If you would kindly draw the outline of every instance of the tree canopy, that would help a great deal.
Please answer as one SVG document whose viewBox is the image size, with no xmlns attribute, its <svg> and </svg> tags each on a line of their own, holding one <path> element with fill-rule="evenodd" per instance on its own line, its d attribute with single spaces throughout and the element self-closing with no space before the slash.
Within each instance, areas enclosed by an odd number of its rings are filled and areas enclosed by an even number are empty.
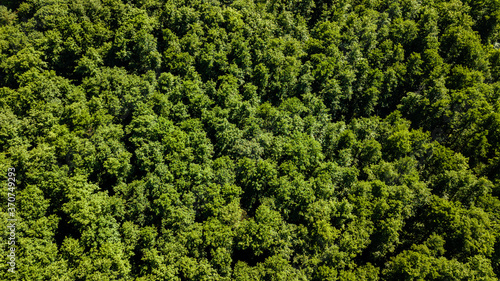
<svg viewBox="0 0 500 281">
<path fill-rule="evenodd" d="M 7 168 L 16 169 L 16 267 L 19 280 L 446 280 L 499 280 L 500 270 L 500 0 L 356 0 L 352 1 L 272 0 L 2 0 L 0 10 L 0 166 L 5 176 L 0 215 L 7 221 Z M 7 262 L 0 263 L 0 280 L 12 279 Z M 3 253 L 10 251 L 4 242 Z"/>
</svg>

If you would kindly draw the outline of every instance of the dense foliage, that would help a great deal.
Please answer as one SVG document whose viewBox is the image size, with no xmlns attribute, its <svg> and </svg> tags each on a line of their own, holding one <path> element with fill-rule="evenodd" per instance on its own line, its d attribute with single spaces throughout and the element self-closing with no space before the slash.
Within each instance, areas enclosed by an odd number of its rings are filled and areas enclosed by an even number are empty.
<svg viewBox="0 0 500 281">
<path fill-rule="evenodd" d="M 6 174 L 9 167 L 16 167 L 18 212 L 16 273 L 19 280 L 499 280 L 500 268 L 500 0 L 317 0 L 162 0 L 6 0 L 0 7 L 0 171 Z M 12 279 L 4 261 L 0 265 L 0 280 Z M 7 190 L 3 184 L 2 206 L 6 205 Z M 1 214 L 5 222 L 9 215 L 3 206 Z"/>
</svg>

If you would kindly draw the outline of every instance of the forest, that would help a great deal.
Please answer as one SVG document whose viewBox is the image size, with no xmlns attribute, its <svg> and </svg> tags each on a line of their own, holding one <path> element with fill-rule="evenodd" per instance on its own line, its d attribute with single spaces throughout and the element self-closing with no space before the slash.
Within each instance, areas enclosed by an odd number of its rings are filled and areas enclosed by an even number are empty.
<svg viewBox="0 0 500 281">
<path fill-rule="evenodd" d="M 0 280 L 176 280 L 299 281 L 372 280 L 500 280 L 500 0 L 65 0 L 0 0 L 0 170 L 2 185 L 0 194 L 1 242 Z"/>
</svg>

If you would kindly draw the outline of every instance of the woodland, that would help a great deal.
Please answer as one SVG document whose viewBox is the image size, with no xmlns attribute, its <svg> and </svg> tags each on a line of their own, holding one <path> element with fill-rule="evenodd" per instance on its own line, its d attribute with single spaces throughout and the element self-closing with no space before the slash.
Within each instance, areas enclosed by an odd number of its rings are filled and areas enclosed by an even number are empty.
<svg viewBox="0 0 500 281">
<path fill-rule="evenodd" d="M 0 216 L 2 222 L 0 280 L 239 280 L 298 281 L 377 280 L 500 280 L 500 0 L 27 0 L 0 0 L 0 175 Z M 8 272 L 7 220 L 16 217 L 15 237 L 16 273 Z M 15 214 L 7 210 L 10 187 L 15 195 Z M 15 168 L 15 189 L 7 183 L 8 168 Z"/>
</svg>

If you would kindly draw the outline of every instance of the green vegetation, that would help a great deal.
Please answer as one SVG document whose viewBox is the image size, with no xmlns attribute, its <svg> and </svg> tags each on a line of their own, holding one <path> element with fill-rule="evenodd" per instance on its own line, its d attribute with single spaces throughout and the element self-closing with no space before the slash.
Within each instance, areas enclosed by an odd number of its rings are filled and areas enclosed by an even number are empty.
<svg viewBox="0 0 500 281">
<path fill-rule="evenodd" d="M 1 2 L 0 11 L 0 168 L 6 179 L 9 166 L 16 169 L 17 189 L 16 262 L 17 280 L 499 280 L 500 271 L 500 0 L 339 0 L 333 1 L 317 0 L 28 0 Z M 7 222 L 7 186 L 3 184 L 0 216 Z M 7 262 L 1 262 L 0 280 L 12 280 Z M 8 252 L 4 233 L 2 257 Z"/>
</svg>

